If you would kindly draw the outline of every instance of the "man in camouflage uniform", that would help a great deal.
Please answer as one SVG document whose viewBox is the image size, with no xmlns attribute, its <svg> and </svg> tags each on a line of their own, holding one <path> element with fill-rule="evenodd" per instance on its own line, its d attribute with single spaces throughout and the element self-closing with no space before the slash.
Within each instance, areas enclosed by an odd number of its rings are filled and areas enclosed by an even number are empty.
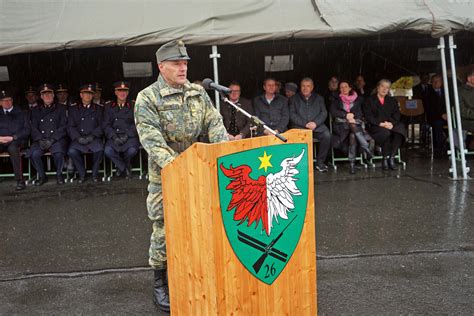
<svg viewBox="0 0 474 316">
<path fill-rule="evenodd" d="M 158 307 L 165 311 L 169 311 L 169 303 L 166 264 L 166 255 L 165 232 L 163 213 L 161 177 L 161 169 L 203 136 L 208 136 L 211 143 L 226 141 L 228 137 L 221 116 L 212 103 L 205 90 L 200 86 L 189 82 L 186 77 L 189 57 L 182 41 L 172 41 L 160 47 L 156 53 L 157 61 L 160 74 L 156 82 L 144 89 L 138 94 L 135 106 L 135 121 L 140 140 L 148 155 L 149 180 L 147 204 L 148 215 L 153 224 L 149 254 L 149 263 L 155 270 L 155 279 L 153 300 Z"/>
</svg>

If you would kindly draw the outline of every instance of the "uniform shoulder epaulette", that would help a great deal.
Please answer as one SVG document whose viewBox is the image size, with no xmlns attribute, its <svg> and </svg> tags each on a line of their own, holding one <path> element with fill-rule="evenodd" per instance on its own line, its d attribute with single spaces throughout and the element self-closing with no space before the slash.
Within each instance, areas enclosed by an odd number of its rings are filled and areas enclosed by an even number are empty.
<svg viewBox="0 0 474 316">
<path fill-rule="evenodd" d="M 106 101 L 104 105 L 108 106 L 112 105 L 113 101 L 112 103 L 112 100 L 108 100 L 110 101 Z"/>
</svg>

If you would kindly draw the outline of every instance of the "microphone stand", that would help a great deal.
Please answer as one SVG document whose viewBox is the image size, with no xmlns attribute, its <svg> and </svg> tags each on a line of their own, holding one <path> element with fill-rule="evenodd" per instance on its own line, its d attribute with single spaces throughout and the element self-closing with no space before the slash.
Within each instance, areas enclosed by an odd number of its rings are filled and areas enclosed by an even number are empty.
<svg viewBox="0 0 474 316">
<path fill-rule="evenodd" d="M 232 106 L 251 120 L 255 125 L 260 126 L 279 139 L 283 142 L 287 143 L 287 139 L 267 126 L 261 119 L 254 115 L 252 115 L 231 101 L 230 101 L 224 93 L 220 91 L 221 99 Z"/>
</svg>

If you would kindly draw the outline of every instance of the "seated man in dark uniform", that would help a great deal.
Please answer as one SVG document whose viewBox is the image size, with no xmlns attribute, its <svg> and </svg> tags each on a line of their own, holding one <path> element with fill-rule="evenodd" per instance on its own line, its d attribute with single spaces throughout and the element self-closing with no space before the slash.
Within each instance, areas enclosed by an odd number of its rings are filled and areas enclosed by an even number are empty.
<svg viewBox="0 0 474 316">
<path fill-rule="evenodd" d="M 287 99 L 283 96 L 277 93 L 277 88 L 275 79 L 271 78 L 266 78 L 263 84 L 264 93 L 254 99 L 253 106 L 256 116 L 260 118 L 270 128 L 278 133 L 282 133 L 286 131 L 288 127 L 289 115 Z M 258 134 L 261 136 L 270 134 L 266 129 L 259 129 Z"/>
<path fill-rule="evenodd" d="M 54 90 L 52 84 L 44 84 L 39 87 L 40 96 L 43 102 L 40 102 L 40 105 L 32 109 L 31 114 L 31 134 L 33 143 L 31 146 L 29 153 L 33 166 L 37 171 L 39 176 L 39 180 L 35 182 L 35 185 L 41 185 L 48 181 L 45 173 L 42 157 L 45 152 L 49 151 L 53 157 L 56 168 L 56 176 L 58 184 L 64 184 L 64 180 L 62 174 L 62 170 L 64 162 L 64 157 L 67 150 L 67 123 L 66 110 L 65 106 L 59 104 L 54 101 Z"/>
<path fill-rule="evenodd" d="M 302 78 L 300 85 L 300 92 L 294 95 L 289 101 L 290 107 L 290 127 L 292 128 L 309 129 L 313 131 L 313 138 L 320 140 L 320 147 L 317 153 L 316 169 L 321 172 L 327 172 L 328 168 L 325 163 L 330 148 L 331 136 L 329 129 L 324 123 L 328 115 L 328 113 L 324 102 L 324 98 L 314 92 L 314 84 L 312 78 Z"/>
<path fill-rule="evenodd" d="M 26 89 L 25 94 L 25 98 L 27 102 L 28 103 L 24 106 L 25 110 L 29 111 L 38 106 L 38 97 L 37 92 L 33 86 L 30 86 Z"/>
<path fill-rule="evenodd" d="M 226 103 L 222 103 L 220 107 L 220 112 L 223 118 L 223 122 L 226 129 L 228 133 L 229 140 L 238 140 L 250 137 L 250 130 L 251 120 L 243 114 L 237 110 L 231 105 Z M 229 100 L 239 106 L 244 110 L 253 115 L 253 110 L 252 106 L 251 101 L 245 98 L 241 97 L 241 88 L 239 83 L 235 81 L 230 83 L 229 88 L 231 89 L 231 93 L 229 95 Z"/>
<path fill-rule="evenodd" d="M 131 175 L 131 159 L 138 153 L 139 147 L 138 135 L 134 121 L 134 106 L 135 102 L 127 100 L 130 86 L 128 82 L 123 81 L 114 83 L 114 88 L 116 97 L 116 101 L 110 101 L 105 104 L 105 109 L 103 127 L 107 139 L 105 146 L 105 155 L 112 160 L 116 167 L 118 176 L 124 175 L 129 179 Z"/>
<path fill-rule="evenodd" d="M 71 105 L 69 109 L 68 124 L 68 132 L 71 142 L 68 153 L 69 157 L 73 160 L 74 165 L 79 174 L 79 178 L 78 183 L 84 183 L 86 170 L 85 172 L 84 162 L 82 158 L 82 153 L 93 152 L 93 160 L 92 175 L 94 184 L 99 182 L 99 170 L 100 164 L 103 158 L 103 131 L 102 127 L 103 115 L 103 108 L 96 104 L 92 103 L 92 99 L 94 95 L 94 85 L 87 84 L 80 87 L 80 95 L 81 101 L 76 104 Z"/>
<path fill-rule="evenodd" d="M 62 85 L 61 83 L 56 86 L 55 94 L 57 99 L 57 102 L 58 104 L 66 106 L 66 112 L 71 103 L 69 99 L 69 95 L 67 87 L 63 84 Z"/>
<path fill-rule="evenodd" d="M 1 107 L 0 112 L 0 153 L 8 152 L 12 163 L 16 182 L 17 180 L 16 190 L 22 190 L 25 188 L 25 184 L 22 173 L 21 162 L 20 149 L 26 142 L 30 133 L 30 128 L 26 113 L 22 111 L 19 107 L 13 106 L 13 101 L 12 96 L 8 91 L 0 90 L 0 103 Z"/>
</svg>

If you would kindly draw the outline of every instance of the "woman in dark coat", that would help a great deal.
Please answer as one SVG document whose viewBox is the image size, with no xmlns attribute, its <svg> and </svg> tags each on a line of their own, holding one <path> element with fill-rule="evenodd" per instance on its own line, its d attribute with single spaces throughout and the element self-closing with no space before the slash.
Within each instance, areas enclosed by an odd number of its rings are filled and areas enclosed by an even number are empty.
<svg viewBox="0 0 474 316">
<path fill-rule="evenodd" d="M 400 120 L 400 114 L 398 101 L 392 97 L 388 95 L 391 83 L 388 79 L 383 79 L 378 82 L 375 94 L 366 99 L 363 109 L 364 115 L 368 125 L 368 130 L 370 134 L 382 148 L 383 159 L 382 164 L 383 170 L 396 169 L 394 159 L 398 151 L 406 137 L 406 131 L 404 125 Z"/>
<path fill-rule="evenodd" d="M 369 145 L 365 137 L 362 125 L 363 123 L 362 100 L 352 88 L 350 83 L 344 79 L 339 82 L 339 91 L 340 93 L 337 98 L 333 100 L 330 108 L 330 112 L 333 118 L 333 147 L 348 152 L 348 158 L 350 162 L 350 173 L 354 174 L 356 170 L 355 163 L 358 144 L 365 154 L 367 159 L 371 159 L 373 155 L 369 147 Z"/>
</svg>

